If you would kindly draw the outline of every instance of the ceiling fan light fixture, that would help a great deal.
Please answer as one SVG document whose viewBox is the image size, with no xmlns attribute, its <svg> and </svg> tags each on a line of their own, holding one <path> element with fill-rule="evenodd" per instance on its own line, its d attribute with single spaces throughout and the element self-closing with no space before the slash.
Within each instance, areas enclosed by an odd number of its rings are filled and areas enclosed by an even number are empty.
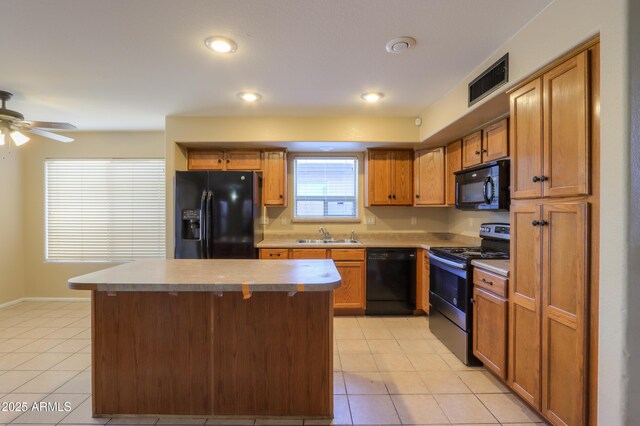
<svg viewBox="0 0 640 426">
<path fill-rule="evenodd" d="M 4 129 L 0 129 L 0 146 L 5 145 L 5 131 Z"/>
<path fill-rule="evenodd" d="M 11 139 L 12 139 L 16 146 L 20 146 L 24 144 L 30 140 L 30 138 L 18 131 L 12 131 L 10 134 Z"/>
<path fill-rule="evenodd" d="M 236 42 L 228 38 L 220 36 L 210 36 L 205 39 L 205 45 L 210 49 L 218 53 L 225 53 L 223 54 L 233 53 L 237 50 L 237 46 Z"/>
</svg>

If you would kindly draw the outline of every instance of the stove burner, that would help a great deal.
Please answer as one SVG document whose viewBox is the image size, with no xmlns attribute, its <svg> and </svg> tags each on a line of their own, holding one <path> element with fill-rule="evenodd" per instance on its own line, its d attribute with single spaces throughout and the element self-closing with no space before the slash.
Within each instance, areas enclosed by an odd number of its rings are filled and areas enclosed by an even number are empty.
<svg viewBox="0 0 640 426">
<path fill-rule="evenodd" d="M 448 255 L 447 257 L 463 260 L 468 260 L 480 258 L 487 259 L 508 259 L 509 255 L 508 253 L 496 250 L 479 247 L 440 247 L 436 248 L 432 248 L 432 252 Z"/>
</svg>

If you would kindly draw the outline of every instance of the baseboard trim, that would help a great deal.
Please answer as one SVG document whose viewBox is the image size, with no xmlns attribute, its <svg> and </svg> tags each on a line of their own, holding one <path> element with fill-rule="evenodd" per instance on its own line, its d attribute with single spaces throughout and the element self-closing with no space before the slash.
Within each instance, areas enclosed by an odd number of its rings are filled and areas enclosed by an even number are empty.
<svg viewBox="0 0 640 426">
<path fill-rule="evenodd" d="M 24 297 L 0 304 L 0 309 L 4 309 L 22 302 L 89 302 L 92 298 L 83 298 L 61 297 Z"/>
</svg>

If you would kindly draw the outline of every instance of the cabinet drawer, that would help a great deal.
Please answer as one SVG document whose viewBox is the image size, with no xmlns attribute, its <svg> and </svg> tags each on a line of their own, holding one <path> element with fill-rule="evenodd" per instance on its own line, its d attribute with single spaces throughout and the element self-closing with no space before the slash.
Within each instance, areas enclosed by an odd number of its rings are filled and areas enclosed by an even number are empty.
<svg viewBox="0 0 640 426">
<path fill-rule="evenodd" d="M 224 154 L 222 151 L 218 151 L 204 150 L 205 151 L 190 150 L 188 153 L 188 170 L 223 170 L 224 166 L 223 160 Z"/>
<path fill-rule="evenodd" d="M 260 259 L 288 259 L 289 257 L 289 250 L 287 249 L 261 249 L 260 252 Z"/>
<path fill-rule="evenodd" d="M 484 289 L 497 295 L 503 297 L 507 297 L 507 285 L 508 279 L 500 276 L 475 267 L 473 271 L 473 279 L 474 285 Z"/>
<path fill-rule="evenodd" d="M 347 261 L 351 260 L 356 261 L 365 261 L 365 249 L 331 249 L 331 259 L 340 261 L 342 260 Z"/>
<path fill-rule="evenodd" d="M 291 259 L 327 259 L 327 249 L 291 249 Z"/>
</svg>

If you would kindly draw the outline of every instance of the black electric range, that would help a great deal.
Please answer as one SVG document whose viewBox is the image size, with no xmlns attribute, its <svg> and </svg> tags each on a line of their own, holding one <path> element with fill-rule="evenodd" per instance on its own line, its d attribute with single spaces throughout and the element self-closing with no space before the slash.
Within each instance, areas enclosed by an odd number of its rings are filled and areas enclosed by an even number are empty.
<svg viewBox="0 0 640 426">
<path fill-rule="evenodd" d="M 480 227 L 481 247 L 432 247 L 429 252 L 430 268 L 430 319 L 429 324 L 431 332 L 435 335 L 463 362 L 467 365 L 479 365 L 480 361 L 472 354 L 472 312 L 471 301 L 473 290 L 472 270 L 471 261 L 475 259 L 509 259 L 510 225 L 503 223 L 484 223 Z"/>
</svg>

